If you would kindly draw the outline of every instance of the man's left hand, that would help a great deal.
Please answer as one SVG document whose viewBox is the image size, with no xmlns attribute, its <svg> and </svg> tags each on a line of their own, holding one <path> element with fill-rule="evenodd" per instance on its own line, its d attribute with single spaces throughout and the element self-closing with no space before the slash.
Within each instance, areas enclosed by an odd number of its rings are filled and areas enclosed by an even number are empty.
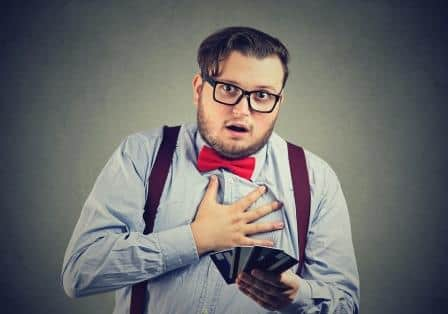
<svg viewBox="0 0 448 314">
<path fill-rule="evenodd" d="M 298 293 L 299 287 L 299 277 L 291 271 L 286 271 L 280 274 L 276 274 L 253 269 L 250 274 L 244 273 L 240 273 L 237 278 L 236 282 L 240 291 L 241 291 L 263 307 L 269 310 L 278 310 L 292 303 Z"/>
</svg>

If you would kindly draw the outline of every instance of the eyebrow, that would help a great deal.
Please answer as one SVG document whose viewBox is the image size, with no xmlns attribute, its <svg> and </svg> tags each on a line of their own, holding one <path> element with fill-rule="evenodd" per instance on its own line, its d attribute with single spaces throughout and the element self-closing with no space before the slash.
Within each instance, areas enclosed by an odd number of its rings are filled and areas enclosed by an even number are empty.
<svg viewBox="0 0 448 314">
<path fill-rule="evenodd" d="M 273 86 L 265 85 L 258 85 L 253 89 L 251 90 L 255 91 L 253 90 L 267 89 L 276 94 L 281 92 L 277 92 L 277 91 Z M 238 86 L 238 87 L 242 88 L 238 82 L 231 80 L 222 78 L 217 78 L 218 81 L 220 81 Z"/>
</svg>

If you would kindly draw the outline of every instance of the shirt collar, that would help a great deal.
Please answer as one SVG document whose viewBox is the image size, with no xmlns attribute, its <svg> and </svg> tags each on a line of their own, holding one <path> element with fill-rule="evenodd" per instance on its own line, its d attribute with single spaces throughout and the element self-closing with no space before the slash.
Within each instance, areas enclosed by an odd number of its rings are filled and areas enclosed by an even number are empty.
<svg viewBox="0 0 448 314">
<path fill-rule="evenodd" d="M 255 167 L 251 180 L 252 181 L 254 182 L 257 178 L 259 174 L 265 163 L 266 159 L 267 149 L 267 145 L 269 145 L 269 140 L 268 143 L 263 146 L 258 152 L 247 157 L 254 157 L 256 161 L 255 163 Z M 199 129 L 196 129 L 195 136 L 195 142 L 196 156 L 197 156 L 204 145 L 210 147 L 205 141 L 199 131 Z"/>
</svg>

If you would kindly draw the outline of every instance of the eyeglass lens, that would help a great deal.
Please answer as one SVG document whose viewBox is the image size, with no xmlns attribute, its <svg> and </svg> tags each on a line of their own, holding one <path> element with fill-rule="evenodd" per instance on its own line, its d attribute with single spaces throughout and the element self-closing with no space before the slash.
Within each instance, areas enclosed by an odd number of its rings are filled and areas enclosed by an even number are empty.
<svg viewBox="0 0 448 314">
<path fill-rule="evenodd" d="M 243 90 L 232 85 L 227 84 L 223 83 L 217 83 L 215 87 L 215 96 L 216 100 L 230 105 L 233 105 L 239 102 L 243 93 Z M 253 109 L 263 111 L 270 111 L 275 104 L 277 100 L 275 96 L 263 91 L 254 91 L 250 93 L 250 103 Z"/>
</svg>

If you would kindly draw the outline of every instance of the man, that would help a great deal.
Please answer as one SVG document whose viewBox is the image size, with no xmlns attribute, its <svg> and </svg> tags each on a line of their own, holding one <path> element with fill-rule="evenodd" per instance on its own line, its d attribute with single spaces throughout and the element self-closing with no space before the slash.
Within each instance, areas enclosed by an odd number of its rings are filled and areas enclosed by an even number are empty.
<svg viewBox="0 0 448 314">
<path fill-rule="evenodd" d="M 197 124 L 182 125 L 166 183 L 160 200 L 152 234 L 143 235 L 144 223 L 142 215 L 148 189 L 147 181 L 162 139 L 162 129 L 130 135 L 117 149 L 100 174 L 84 206 L 65 255 L 62 276 L 65 291 L 70 296 L 75 297 L 116 290 L 115 313 L 129 313 L 132 284 L 148 280 L 146 306 L 147 313 L 265 313 L 271 311 L 294 313 L 357 313 L 359 309 L 359 280 L 352 242 L 347 206 L 336 175 L 324 161 L 305 150 L 311 195 L 310 215 L 304 268 L 300 276 L 295 274 L 296 267 L 277 275 L 258 270 L 239 274 L 236 285 L 226 285 L 208 255 L 212 252 L 243 245 L 260 245 L 277 247 L 298 258 L 297 221 L 286 144 L 273 130 L 283 99 L 283 90 L 288 74 L 288 52 L 282 42 L 253 28 L 231 27 L 216 32 L 203 41 L 197 54 L 201 73 L 193 77 L 193 98 L 197 111 Z M 202 158 L 206 151 L 228 160 L 252 160 L 254 167 L 242 177 L 224 168 L 204 169 Z"/>
</svg>

